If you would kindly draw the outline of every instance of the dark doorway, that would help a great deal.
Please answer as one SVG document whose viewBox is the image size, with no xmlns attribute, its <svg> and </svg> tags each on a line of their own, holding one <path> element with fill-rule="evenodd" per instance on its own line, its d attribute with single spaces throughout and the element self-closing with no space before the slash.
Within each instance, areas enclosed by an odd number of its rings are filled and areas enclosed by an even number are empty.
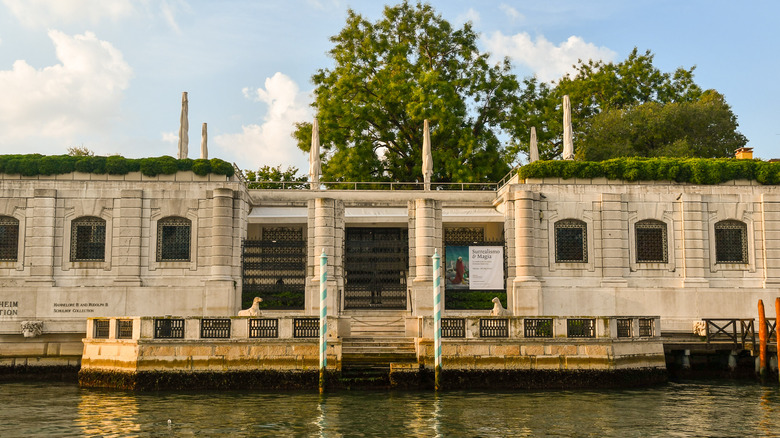
<svg viewBox="0 0 780 438">
<path fill-rule="evenodd" d="M 404 228 L 347 228 L 345 242 L 345 309 L 407 309 L 407 281 L 409 261 L 408 230 Z"/>
</svg>

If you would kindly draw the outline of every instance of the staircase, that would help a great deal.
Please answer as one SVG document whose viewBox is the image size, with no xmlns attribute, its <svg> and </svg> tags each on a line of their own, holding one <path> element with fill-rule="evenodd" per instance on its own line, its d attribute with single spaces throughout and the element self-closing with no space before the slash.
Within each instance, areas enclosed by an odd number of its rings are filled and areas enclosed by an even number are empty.
<svg viewBox="0 0 780 438">
<path fill-rule="evenodd" d="M 348 387 L 389 387 L 390 363 L 417 364 L 417 359 L 414 342 L 414 338 L 406 338 L 405 333 L 405 319 L 403 313 L 394 312 L 375 316 L 357 315 L 351 316 L 351 335 L 342 339 L 342 384 Z"/>
</svg>

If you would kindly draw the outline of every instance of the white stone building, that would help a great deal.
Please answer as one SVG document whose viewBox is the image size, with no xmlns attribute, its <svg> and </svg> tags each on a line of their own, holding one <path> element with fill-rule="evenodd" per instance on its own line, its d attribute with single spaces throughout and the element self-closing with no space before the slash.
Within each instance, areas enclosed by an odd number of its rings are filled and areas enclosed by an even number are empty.
<svg viewBox="0 0 780 438">
<path fill-rule="evenodd" d="M 403 332 L 433 311 L 433 252 L 443 255 L 446 316 L 487 314 L 496 295 L 514 316 L 590 316 L 659 315 L 662 332 L 691 332 L 693 323 L 704 318 L 755 318 L 758 298 L 770 304 L 780 293 L 780 188 L 746 181 L 710 186 L 661 182 L 637 183 L 604 180 L 516 180 L 484 190 L 416 190 L 398 186 L 385 190 L 248 189 L 240 179 L 182 173 L 148 178 L 138 173 L 119 176 L 73 173 L 50 178 L 0 174 L 0 366 L 79 364 L 87 317 L 233 315 L 255 296 L 263 297 L 266 314 L 319 315 L 319 257 L 323 250 L 328 257 L 328 311 L 338 319 L 340 333 Z M 499 282 L 481 288 L 475 267 L 470 275 L 461 273 L 453 254 L 469 247 L 500 247 Z M 29 338 L 22 336 L 21 326 L 24 321 L 42 321 L 42 334 Z"/>
</svg>

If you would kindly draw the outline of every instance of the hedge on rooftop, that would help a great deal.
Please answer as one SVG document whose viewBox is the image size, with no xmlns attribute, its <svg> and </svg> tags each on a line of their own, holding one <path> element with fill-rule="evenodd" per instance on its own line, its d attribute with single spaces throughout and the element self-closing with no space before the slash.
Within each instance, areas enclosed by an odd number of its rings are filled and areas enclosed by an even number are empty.
<svg viewBox="0 0 780 438">
<path fill-rule="evenodd" d="M 539 161 L 519 167 L 518 172 L 520 179 L 554 177 L 566 179 L 579 178 L 587 179 L 604 177 L 608 179 L 630 181 L 668 181 L 706 185 L 713 185 L 740 179 L 753 180 L 765 185 L 773 185 L 780 184 L 780 162 L 767 162 L 759 160 L 750 160 L 727 158 L 710 159 L 706 158 L 617 158 L 604 161 L 575 161 L 561 160 Z"/>
<path fill-rule="evenodd" d="M 150 158 L 132 159 L 119 156 L 74 156 L 68 155 L 46 156 L 37 154 L 27 155 L 0 155 L 0 173 L 11 174 L 20 174 L 24 176 L 55 175 L 77 172 L 100 174 L 124 175 L 130 172 L 140 171 L 143 175 L 151 177 L 163 174 L 169 175 L 181 171 L 193 171 L 196 175 L 204 176 L 211 174 L 230 176 L 234 175 L 234 168 L 230 163 L 216 158 L 208 160 L 204 159 L 178 159 L 168 156 Z"/>
</svg>

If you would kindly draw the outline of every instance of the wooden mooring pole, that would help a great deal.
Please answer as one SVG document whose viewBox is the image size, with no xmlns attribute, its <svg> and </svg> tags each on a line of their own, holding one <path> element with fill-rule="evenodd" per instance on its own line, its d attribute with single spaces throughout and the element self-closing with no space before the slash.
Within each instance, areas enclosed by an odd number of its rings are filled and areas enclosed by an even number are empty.
<svg viewBox="0 0 780 438">
<path fill-rule="evenodd" d="M 780 297 L 777 297 L 775 302 L 776 316 L 775 325 L 775 333 L 777 345 L 778 373 L 778 377 L 780 381 L 780 334 L 778 334 L 778 321 L 780 321 Z"/>
<path fill-rule="evenodd" d="M 442 349 L 441 344 L 441 308 L 442 310 L 440 283 L 441 278 L 440 271 L 440 257 L 436 249 L 432 257 L 433 261 L 433 284 L 434 306 L 434 346 L 435 366 L 434 385 L 435 391 L 441 389 L 440 376 L 442 367 L 441 362 Z"/>
<path fill-rule="evenodd" d="M 763 302 L 760 298 L 758 301 L 759 333 L 759 375 L 762 382 L 766 381 L 767 373 L 767 334 L 768 328 L 766 323 L 765 310 Z"/>
<path fill-rule="evenodd" d="M 319 392 L 324 394 L 326 382 L 327 354 L 327 288 L 326 284 L 327 278 L 327 257 L 324 248 L 320 258 L 320 322 L 319 345 Z"/>
</svg>

